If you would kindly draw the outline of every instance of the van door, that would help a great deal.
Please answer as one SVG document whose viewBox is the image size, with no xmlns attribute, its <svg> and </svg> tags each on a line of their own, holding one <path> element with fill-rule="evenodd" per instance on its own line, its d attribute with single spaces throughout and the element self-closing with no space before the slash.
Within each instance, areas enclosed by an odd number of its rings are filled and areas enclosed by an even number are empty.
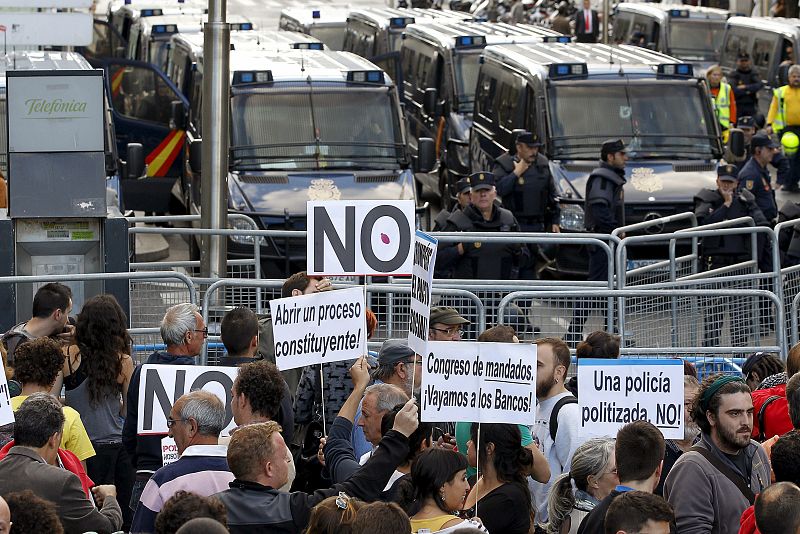
<svg viewBox="0 0 800 534">
<path fill-rule="evenodd" d="M 761 112 L 767 115 L 772 98 L 773 90 L 779 87 L 778 72 L 778 66 L 780 55 L 778 50 L 782 39 L 778 35 L 764 32 L 760 32 L 754 37 L 751 52 L 752 68 L 758 75 L 765 85 L 759 94 L 759 101 L 758 105 Z"/>
<path fill-rule="evenodd" d="M 154 178 L 154 184 L 160 178 L 170 178 L 163 183 L 171 188 L 175 177 L 180 176 L 183 166 L 183 155 L 185 132 L 181 129 L 171 127 L 171 102 L 180 101 L 188 111 L 188 100 L 166 76 L 163 72 L 147 63 L 120 59 L 92 60 L 92 64 L 105 70 L 106 89 L 111 104 L 117 138 L 117 148 L 121 159 L 127 159 L 127 143 L 142 143 L 144 150 L 148 177 Z M 164 211 L 146 207 L 150 203 L 146 196 L 131 195 L 126 193 L 126 208 L 149 211 Z M 155 204 L 164 198 L 152 198 Z M 123 180 L 123 190 L 126 184 Z"/>
</svg>

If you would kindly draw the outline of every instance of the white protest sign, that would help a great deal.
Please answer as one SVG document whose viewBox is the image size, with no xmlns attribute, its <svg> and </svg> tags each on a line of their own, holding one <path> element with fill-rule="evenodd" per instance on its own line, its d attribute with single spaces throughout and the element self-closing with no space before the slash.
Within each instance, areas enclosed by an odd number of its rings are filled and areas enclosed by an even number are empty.
<svg viewBox="0 0 800 534">
<path fill-rule="evenodd" d="M 221 435 L 226 437 L 235 425 L 231 411 L 232 385 L 238 373 L 238 367 L 178 365 L 145 364 L 141 370 L 139 387 L 137 433 L 141 435 L 154 434 L 164 434 L 168 432 L 167 419 L 176 400 L 184 394 L 197 389 L 202 389 L 217 395 L 226 406 L 225 428 Z"/>
<path fill-rule="evenodd" d="M 336 201 L 326 200 L 322 201 L 308 201 L 307 206 L 307 271 L 309 275 L 410 275 L 412 270 L 412 250 L 415 227 L 415 208 L 413 200 L 382 201 L 378 200 L 348 200 Z"/>
<path fill-rule="evenodd" d="M 427 353 L 423 360 L 421 395 L 422 406 L 421 421 L 466 421 L 488 423 L 532 424 L 536 407 L 536 345 L 529 344 L 429 341 Z"/>
<path fill-rule="evenodd" d="M 428 323 L 431 309 L 432 287 L 438 240 L 427 234 L 417 230 L 414 246 L 410 314 L 408 341 L 408 346 L 418 354 L 425 354 L 427 350 L 429 327 Z"/>
<path fill-rule="evenodd" d="M 164 466 L 173 463 L 179 459 L 179 457 L 177 445 L 174 439 L 168 436 L 161 439 L 162 463 Z"/>
<path fill-rule="evenodd" d="M 584 438 L 608 436 L 613 437 L 622 426 L 636 420 L 647 420 L 660 429 L 666 439 L 684 439 L 683 366 L 681 359 L 581 359 L 578 366 L 579 401 L 581 416 L 579 435 Z"/>
<path fill-rule="evenodd" d="M 14 415 L 10 400 L 9 388 L 5 374 L 1 368 L 0 371 L 0 426 L 12 423 L 15 421 Z"/>
<path fill-rule="evenodd" d="M 366 353 L 365 307 L 363 289 L 359 287 L 270 300 L 270 307 L 273 329 L 276 365 L 281 370 L 293 369 L 309 365 L 357 358 Z"/>
</svg>

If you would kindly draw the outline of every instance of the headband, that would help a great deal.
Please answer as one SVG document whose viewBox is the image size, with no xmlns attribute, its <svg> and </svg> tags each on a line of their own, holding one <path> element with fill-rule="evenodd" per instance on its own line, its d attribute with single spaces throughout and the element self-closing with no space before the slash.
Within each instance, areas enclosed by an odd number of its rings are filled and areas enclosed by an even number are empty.
<svg viewBox="0 0 800 534">
<path fill-rule="evenodd" d="M 744 383 L 744 380 L 740 377 L 730 375 L 726 375 L 718 378 L 713 382 L 709 386 L 703 393 L 700 399 L 700 407 L 705 412 L 708 408 L 711 399 L 724 385 L 734 382 Z"/>
</svg>

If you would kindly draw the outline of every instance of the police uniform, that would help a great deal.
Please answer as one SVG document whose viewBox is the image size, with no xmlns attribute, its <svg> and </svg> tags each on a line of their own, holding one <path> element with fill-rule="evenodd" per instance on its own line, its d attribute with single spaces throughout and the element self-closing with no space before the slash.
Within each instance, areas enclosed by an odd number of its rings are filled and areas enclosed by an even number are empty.
<svg viewBox="0 0 800 534">
<path fill-rule="evenodd" d="M 781 267 L 784 268 L 794 266 L 800 264 L 800 224 L 781 229 L 778 238 L 779 244 Z M 787 201 L 781 206 L 778 216 L 778 224 L 790 220 L 800 219 L 800 203 Z"/>
<path fill-rule="evenodd" d="M 743 165 L 738 173 L 739 186 L 739 190 L 745 189 L 754 195 L 756 202 L 767 220 L 772 221 L 777 217 L 778 211 L 775 198 L 775 193 L 771 186 L 771 178 L 768 169 L 760 166 L 754 158 L 750 157 L 750 159 Z M 778 148 L 778 145 L 771 140 L 767 135 L 759 134 L 754 136 L 751 142 L 751 148 L 754 150 L 759 147 Z"/>
<path fill-rule="evenodd" d="M 518 278 L 520 269 L 527 260 L 526 248 L 518 244 L 485 243 L 478 240 L 460 243 L 464 250 L 463 256 L 458 253 L 457 243 L 450 243 L 440 248 L 437 254 L 436 269 L 437 277 L 447 277 L 459 279 L 476 279 L 509 280 Z M 472 204 L 461 210 L 452 211 L 443 230 L 449 232 L 520 232 L 519 225 L 513 214 L 508 210 L 496 205 L 492 205 L 492 213 L 489 220 L 484 220 L 483 213 Z M 483 172 L 470 175 L 471 191 L 495 187 L 495 178 L 492 173 Z"/>
<path fill-rule="evenodd" d="M 788 158 L 782 151 L 778 151 L 774 156 L 770 164 L 777 170 L 777 183 L 787 188 L 793 187 L 791 173 L 790 163 Z M 744 158 L 738 158 L 731 153 L 730 147 L 726 147 L 725 161 L 736 164 L 740 173 L 743 168 L 750 160 L 752 156 L 752 147 L 748 145 L 745 152 Z M 740 129 L 747 128 L 758 129 L 753 117 L 747 116 L 738 118 L 736 127 Z"/>
<path fill-rule="evenodd" d="M 626 181 L 624 169 L 614 167 L 602 160 L 600 166 L 592 171 L 587 181 L 584 202 L 584 224 L 587 232 L 610 234 L 618 227 L 624 226 L 624 197 L 623 188 Z M 589 264 L 588 281 L 608 281 L 608 257 L 604 249 L 594 246 L 589 246 Z M 567 341 L 573 345 L 581 339 L 583 326 L 588 316 L 591 302 L 578 303 L 573 312 L 573 316 L 565 337 Z M 621 139 L 604 141 L 601 154 L 623 153 L 626 149 Z"/>
<path fill-rule="evenodd" d="M 511 211 L 517 219 L 523 232 L 542 232 L 547 230 L 551 224 L 559 224 L 560 213 L 556 198 L 555 184 L 550 169 L 548 159 L 540 153 L 520 177 L 514 173 L 515 164 L 519 161 L 519 156 L 506 153 L 496 159 L 492 172 L 497 178 L 497 192 L 503 203 L 503 207 Z M 541 147 L 542 143 L 531 132 L 522 132 L 517 137 L 516 142 L 533 147 Z"/>
<path fill-rule="evenodd" d="M 752 193 L 747 188 L 734 192 L 731 206 L 724 206 L 724 197 L 719 190 L 703 189 L 695 197 L 695 215 L 701 225 L 714 223 L 746 216 L 752 217 L 756 225 L 762 226 L 768 224 Z M 744 234 L 706 236 L 702 239 L 701 253 L 705 270 L 712 270 L 736 264 L 750 259 L 750 238 Z M 722 321 L 728 299 L 712 298 L 706 304 L 704 311 L 704 346 L 719 346 Z M 746 346 L 749 332 L 748 303 L 745 298 L 735 297 L 730 300 L 731 343 L 735 346 Z M 718 168 L 719 181 L 738 182 L 735 165 L 723 165 Z"/>
<path fill-rule="evenodd" d="M 448 219 L 453 212 L 458 211 L 462 209 L 461 205 L 456 201 L 450 211 L 443 209 L 440 211 L 434 219 L 433 231 L 436 232 L 443 231 L 446 225 Z M 471 186 L 468 177 L 464 177 L 457 181 L 454 187 L 456 197 L 470 190 Z"/>
</svg>

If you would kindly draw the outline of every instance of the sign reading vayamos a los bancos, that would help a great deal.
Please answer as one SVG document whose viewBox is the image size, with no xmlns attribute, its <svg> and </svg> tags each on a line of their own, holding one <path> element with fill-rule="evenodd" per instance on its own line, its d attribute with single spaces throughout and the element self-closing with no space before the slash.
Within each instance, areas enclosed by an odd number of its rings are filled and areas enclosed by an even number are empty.
<svg viewBox="0 0 800 534">
<path fill-rule="evenodd" d="M 24 76 L 17 76 L 9 71 L 7 81 L 9 152 L 15 153 L 38 152 L 100 152 L 104 151 L 103 104 L 103 80 L 101 71 L 61 71 L 57 74 L 49 73 L 45 76 L 32 76 L 30 71 Z"/>
</svg>

